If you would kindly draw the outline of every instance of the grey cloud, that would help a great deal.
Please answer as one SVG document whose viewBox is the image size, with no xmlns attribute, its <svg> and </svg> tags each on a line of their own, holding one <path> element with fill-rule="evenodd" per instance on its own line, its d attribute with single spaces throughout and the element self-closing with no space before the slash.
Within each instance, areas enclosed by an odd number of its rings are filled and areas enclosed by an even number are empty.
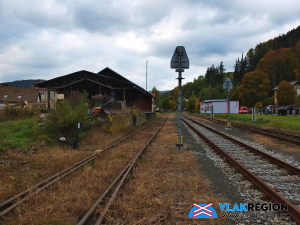
<svg viewBox="0 0 300 225">
<path fill-rule="evenodd" d="M 82 29 L 92 32 L 97 32 L 102 33 L 102 32 L 111 34 L 114 32 L 120 32 L 128 29 L 128 16 L 125 12 L 120 9 L 112 7 L 108 8 L 108 7 L 104 5 L 100 6 L 99 5 L 95 7 L 85 6 L 76 8 L 74 14 L 74 26 L 79 27 Z"/>
<path fill-rule="evenodd" d="M 276 31 L 276 35 L 287 32 L 291 23 L 300 22 L 298 15 L 300 4 L 296 1 L 290 1 L 283 7 L 272 1 L 262 0 L 258 2 L 253 1 L 227 0 L 188 0 L 174 1 L 134 0 L 130 1 L 122 0 L 101 1 L 91 0 L 70 0 L 60 1 L 56 0 L 46 1 L 34 0 L 20 1 L 12 0 L 6 1 L 0 0 L 0 53 L 1 63 L 0 80 L 24 79 L 36 77 L 41 75 L 48 79 L 77 71 L 83 69 L 97 72 L 107 66 L 121 74 L 136 77 L 140 77 L 138 85 L 143 86 L 145 62 L 149 61 L 149 72 L 148 89 L 154 86 L 167 86 L 169 80 L 173 83 L 176 76 L 175 72 L 169 68 L 169 63 L 176 46 L 181 45 L 185 46 L 191 63 L 191 69 L 186 71 L 185 77 L 195 77 L 205 73 L 205 69 L 198 72 L 194 67 L 203 69 L 223 61 L 228 71 L 232 71 L 235 60 L 258 43 L 275 37 L 272 32 Z M 130 39 L 129 32 L 145 46 L 145 50 L 135 49 L 133 40 L 129 41 L 127 46 L 116 43 L 123 35 Z M 27 49 L 30 54 L 23 57 L 14 57 L 14 53 L 11 49 L 22 49 L 15 54 L 23 54 L 22 50 Z M 171 18 L 177 19 L 177 15 L 182 21 L 171 22 Z M 173 25 L 170 29 L 164 24 Z"/>
</svg>

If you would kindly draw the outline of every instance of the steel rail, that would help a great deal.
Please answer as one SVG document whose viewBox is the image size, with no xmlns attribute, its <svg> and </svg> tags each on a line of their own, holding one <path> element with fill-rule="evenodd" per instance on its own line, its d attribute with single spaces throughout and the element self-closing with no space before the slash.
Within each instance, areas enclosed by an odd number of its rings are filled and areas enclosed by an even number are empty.
<svg viewBox="0 0 300 225">
<path fill-rule="evenodd" d="M 281 140 L 282 141 L 287 141 L 292 143 L 298 145 L 300 144 L 300 136 L 294 134 L 290 134 L 286 132 L 278 131 L 270 129 L 264 129 L 260 127 L 247 124 L 232 123 L 232 126 L 241 129 L 249 131 L 255 132 L 268 136 L 272 138 L 276 138 Z M 221 120 L 217 119 L 214 119 L 202 116 L 196 116 L 202 118 L 203 118 L 210 121 L 221 124 L 226 124 L 226 121 Z M 297 139 L 291 139 L 293 138 L 299 138 Z M 281 136 L 284 135 L 285 137 Z"/>
<path fill-rule="evenodd" d="M 204 127 L 209 130 L 216 133 L 221 136 L 235 143 L 252 151 L 275 163 L 283 167 L 288 170 L 300 175 L 300 169 L 296 167 L 277 158 L 272 156 L 253 147 L 237 140 L 223 133 L 209 127 L 203 124 L 202 124 L 198 121 L 186 116 L 183 116 L 188 119 L 199 125 Z"/>
<path fill-rule="evenodd" d="M 114 180 L 97 200 L 94 204 L 89 210 L 81 219 L 77 224 L 78 225 L 82 225 L 89 224 L 92 219 L 93 219 L 96 209 L 106 196 L 111 192 L 113 188 L 116 184 L 119 181 L 111 196 L 96 222 L 95 225 L 98 225 L 102 223 L 107 212 L 115 197 L 126 178 L 129 173 L 133 167 L 136 161 L 151 142 L 155 137 L 165 123 L 167 119 L 168 118 L 166 118 L 155 132 L 149 139 L 146 143 L 138 152 L 133 158 L 117 176 Z"/>
<path fill-rule="evenodd" d="M 254 174 L 233 158 L 223 150 L 211 141 L 200 132 L 194 127 L 184 119 L 182 120 L 200 137 L 211 147 L 217 151 L 227 160 L 235 167 L 254 184 L 260 189 L 275 202 L 280 204 L 281 203 L 285 203 L 288 205 L 288 209 L 287 213 L 298 223 L 300 223 L 300 210 L 296 207 L 289 201 L 282 196 L 272 188 L 264 182 Z M 216 130 L 212 129 L 213 132 L 216 132 Z M 194 122 L 196 121 L 191 120 Z M 203 126 L 203 124 L 200 125 Z"/>
<path fill-rule="evenodd" d="M 4 216 L 6 214 L 31 197 L 43 190 L 64 177 L 71 174 L 74 171 L 91 162 L 101 155 L 106 151 L 116 146 L 126 140 L 130 137 L 144 129 L 152 124 L 158 120 L 159 118 L 148 124 L 133 132 L 125 137 L 114 143 L 109 146 L 102 151 L 94 154 L 63 170 L 57 173 L 46 179 L 35 185 L 16 195 L 5 201 L 0 204 L 0 217 Z"/>
</svg>

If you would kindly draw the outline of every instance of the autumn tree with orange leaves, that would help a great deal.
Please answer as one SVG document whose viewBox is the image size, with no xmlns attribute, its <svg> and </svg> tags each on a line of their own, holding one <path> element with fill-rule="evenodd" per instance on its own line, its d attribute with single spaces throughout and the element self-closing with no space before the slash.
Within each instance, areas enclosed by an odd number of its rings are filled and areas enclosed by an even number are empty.
<svg viewBox="0 0 300 225">
<path fill-rule="evenodd" d="M 283 81 L 279 83 L 278 89 L 276 94 L 278 105 L 283 106 L 288 106 L 293 104 L 296 102 L 296 98 L 297 94 L 296 91 L 291 83 L 287 81 Z"/>
<path fill-rule="evenodd" d="M 273 88 L 277 86 L 278 85 L 280 81 L 285 80 L 290 81 L 297 80 L 300 78 L 299 69 L 299 61 L 298 61 L 296 56 L 297 52 L 293 52 L 298 48 L 285 48 L 281 48 L 276 51 L 271 51 L 267 52 L 263 58 L 259 61 L 257 68 L 262 69 L 268 76 L 272 84 Z"/>
<path fill-rule="evenodd" d="M 172 100 L 168 101 L 170 102 L 170 107 L 175 111 L 177 109 L 177 105 L 176 102 L 175 102 Z"/>
<path fill-rule="evenodd" d="M 239 98 L 242 104 L 249 107 L 253 107 L 257 102 L 261 102 L 267 98 L 268 98 L 268 94 L 270 89 L 270 80 L 268 79 L 268 75 L 261 70 L 261 69 L 257 69 L 252 72 L 247 73 L 244 77 L 242 81 L 242 85 L 237 88 L 239 88 L 238 93 L 239 91 Z"/>
</svg>

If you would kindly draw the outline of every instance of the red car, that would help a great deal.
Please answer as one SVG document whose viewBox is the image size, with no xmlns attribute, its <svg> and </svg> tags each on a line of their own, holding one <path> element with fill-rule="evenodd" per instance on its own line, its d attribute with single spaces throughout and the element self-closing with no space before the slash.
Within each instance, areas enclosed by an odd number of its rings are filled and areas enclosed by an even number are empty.
<svg viewBox="0 0 300 225">
<path fill-rule="evenodd" d="M 242 106 L 241 108 L 240 106 L 239 113 L 240 114 L 247 114 L 251 113 L 251 109 L 250 109 L 247 107 Z"/>
</svg>

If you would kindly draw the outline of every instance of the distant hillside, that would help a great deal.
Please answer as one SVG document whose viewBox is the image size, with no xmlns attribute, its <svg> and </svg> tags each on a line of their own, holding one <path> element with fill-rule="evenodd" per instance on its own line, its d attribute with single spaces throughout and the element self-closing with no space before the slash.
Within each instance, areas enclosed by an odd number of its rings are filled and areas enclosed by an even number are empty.
<svg viewBox="0 0 300 225">
<path fill-rule="evenodd" d="M 170 90 L 167 90 L 163 91 L 159 91 L 160 93 L 164 93 L 172 91 Z"/>
<path fill-rule="evenodd" d="M 11 86 L 22 87 L 30 87 L 37 83 L 38 83 L 39 80 L 41 82 L 46 80 L 41 79 L 29 79 L 27 80 L 18 80 L 10 82 L 8 82 L 0 83 L 0 85 L 5 84 L 7 84 Z"/>
</svg>

